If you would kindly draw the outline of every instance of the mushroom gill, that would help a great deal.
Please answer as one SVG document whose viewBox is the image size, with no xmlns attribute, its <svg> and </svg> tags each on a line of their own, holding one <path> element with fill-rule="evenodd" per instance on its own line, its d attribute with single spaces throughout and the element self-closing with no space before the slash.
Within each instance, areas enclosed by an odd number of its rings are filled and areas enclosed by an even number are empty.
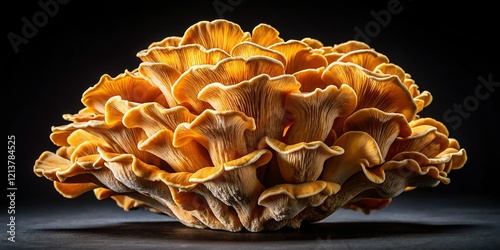
<svg viewBox="0 0 500 250">
<path fill-rule="evenodd" d="M 367 213 L 387 207 L 396 196 L 419 187 L 430 187 L 451 182 L 450 172 L 460 169 L 467 163 L 467 154 L 443 123 L 431 117 L 423 117 L 421 111 L 430 105 L 433 98 L 430 92 L 420 89 L 413 77 L 383 54 L 362 42 L 352 40 L 328 46 L 315 38 L 283 39 L 276 28 L 264 23 L 259 24 L 250 32 L 244 31 L 237 23 L 222 19 L 194 23 L 181 35 L 168 37 L 154 42 L 136 54 L 139 61 L 136 69 L 113 76 L 105 74 L 82 94 L 82 108 L 70 114 L 62 114 L 64 124 L 53 126 L 49 138 L 57 148 L 55 152 L 43 151 L 32 167 L 35 175 L 51 181 L 56 191 L 66 198 L 74 198 L 91 191 L 98 200 L 111 199 L 126 211 L 141 208 L 170 216 L 188 227 L 213 229 L 235 232 L 244 231 L 257 232 L 299 227 L 303 224 L 322 220 L 339 209 L 351 209 Z"/>
<path fill-rule="evenodd" d="M 324 161 L 334 156 L 342 154 L 345 151 L 340 147 L 335 146 L 329 147 L 321 141 L 304 142 L 288 145 L 278 140 L 266 137 L 262 141 L 275 151 L 275 154 L 281 174 L 286 182 L 295 184 L 313 181 L 317 179 L 323 170 Z"/>
<path fill-rule="evenodd" d="M 291 93 L 285 100 L 286 109 L 292 114 L 294 122 L 290 126 L 287 131 L 285 137 L 285 141 L 290 144 L 302 142 L 320 141 L 324 141 L 330 132 L 334 122 L 337 117 L 344 117 L 352 113 L 356 106 L 357 98 L 356 94 L 352 88 L 347 85 L 341 85 L 338 89 L 335 85 L 331 85 L 322 90 L 317 88 L 315 91 L 308 93 Z M 322 117 L 322 122 L 318 124 L 317 117 Z"/>
<path fill-rule="evenodd" d="M 215 65 L 197 65 L 192 67 L 179 77 L 172 87 L 172 93 L 177 102 L 188 105 L 193 111 L 198 114 L 211 107 L 204 102 L 198 99 L 199 92 L 207 85 L 216 82 L 226 85 L 233 85 L 245 80 L 249 80 L 253 77 L 257 76 L 261 74 L 266 74 L 270 76 L 276 76 L 283 75 L 284 71 L 283 64 L 275 59 L 264 56 L 254 56 L 247 59 L 240 57 L 232 57 L 221 60 Z"/>
<path fill-rule="evenodd" d="M 256 149 L 260 139 L 266 136 L 273 138 L 281 138 L 286 124 L 284 122 L 286 114 L 285 105 L 285 98 L 291 93 L 298 93 L 301 84 L 292 76 L 288 75 L 284 75 L 276 77 L 271 77 L 265 74 L 263 74 L 246 81 L 242 81 L 234 85 L 226 86 L 216 82 L 208 85 L 201 90 L 197 99 L 207 102 L 217 111 L 227 111 L 231 110 L 243 112 L 254 120 L 256 125 L 255 130 L 246 132 L 246 145 L 252 149 Z"/>
<path fill-rule="evenodd" d="M 245 131 L 248 130 L 252 131 L 256 129 L 254 120 L 243 113 L 239 111 L 220 111 L 206 110 L 190 123 L 183 123 L 176 127 L 172 141 L 174 147 L 181 147 L 194 140 L 204 146 L 207 150 L 214 165 L 220 165 L 226 162 L 234 160 L 248 153 L 248 149 L 245 138 Z"/>
</svg>

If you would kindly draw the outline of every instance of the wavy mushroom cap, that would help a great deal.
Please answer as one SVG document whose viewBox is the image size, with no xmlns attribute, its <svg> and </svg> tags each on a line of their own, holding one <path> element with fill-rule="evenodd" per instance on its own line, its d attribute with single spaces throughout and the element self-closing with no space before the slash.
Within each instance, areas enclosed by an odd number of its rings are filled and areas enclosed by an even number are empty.
<svg viewBox="0 0 500 250">
<path fill-rule="evenodd" d="M 340 208 L 359 210 L 366 213 L 386 207 L 396 195 L 419 187 L 450 183 L 449 172 L 463 167 L 467 160 L 466 151 L 452 137 L 444 124 L 430 117 L 421 117 L 420 112 L 432 102 L 432 95 L 427 91 L 421 91 L 410 75 L 384 55 L 363 42 L 353 41 L 327 46 L 312 37 L 284 40 L 276 29 L 267 24 L 259 24 L 250 32 L 243 31 L 238 24 L 222 19 L 211 21 L 201 21 L 189 27 L 183 35 L 167 37 L 150 45 L 136 54 L 140 61 L 137 68 L 114 77 L 105 74 L 82 95 L 83 108 L 73 114 L 63 114 L 67 124 L 52 127 L 51 140 L 59 148 L 54 152 L 44 151 L 34 165 L 34 173 L 53 182 L 56 190 L 65 197 L 74 198 L 92 190 L 98 199 L 112 198 L 123 209 L 128 210 L 140 207 L 169 215 L 189 227 L 236 231 L 247 230 L 253 232 L 276 230 L 285 227 L 298 228 L 302 223 L 322 220 Z"/>
</svg>

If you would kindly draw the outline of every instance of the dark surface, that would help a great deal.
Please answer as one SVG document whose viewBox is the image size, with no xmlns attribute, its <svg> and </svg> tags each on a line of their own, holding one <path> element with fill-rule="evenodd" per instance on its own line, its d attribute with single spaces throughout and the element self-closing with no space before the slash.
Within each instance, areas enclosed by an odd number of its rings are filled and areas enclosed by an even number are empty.
<svg viewBox="0 0 500 250">
<path fill-rule="evenodd" d="M 300 230 L 284 229 L 278 231 L 253 233 L 244 231 L 235 233 L 205 229 L 189 228 L 167 216 L 153 213 L 142 209 L 125 211 L 115 205 L 112 200 L 88 200 L 84 202 L 76 200 L 68 200 L 57 205 L 42 204 L 34 205 L 29 211 L 26 207 L 19 212 L 15 244 L 2 239 L 2 249 L 31 249 L 35 248 L 44 249 L 184 249 L 498 249 L 500 245 L 500 202 L 492 196 L 485 195 L 434 193 L 429 190 L 415 190 L 400 195 L 387 207 L 367 215 L 360 212 L 343 209 L 339 210 L 323 221 L 312 224 L 304 224 Z"/>
</svg>

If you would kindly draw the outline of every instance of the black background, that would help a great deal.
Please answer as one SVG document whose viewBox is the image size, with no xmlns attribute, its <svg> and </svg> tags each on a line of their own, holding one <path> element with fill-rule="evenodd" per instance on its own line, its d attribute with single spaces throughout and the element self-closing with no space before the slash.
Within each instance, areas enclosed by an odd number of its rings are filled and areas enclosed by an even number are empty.
<svg viewBox="0 0 500 250">
<path fill-rule="evenodd" d="M 388 10 L 388 2 L 398 2 L 402 11 L 390 16 L 390 20 L 378 30 L 372 29 L 369 44 L 413 76 L 421 91 L 429 90 L 435 99 L 421 114 L 444 122 L 450 130 L 450 137 L 456 138 L 467 151 L 469 159 L 463 169 L 451 172 L 451 184 L 442 184 L 428 191 L 494 193 L 498 191 L 497 177 L 498 159 L 500 153 L 498 125 L 500 86 L 496 86 L 488 97 L 475 103 L 469 100 L 477 100 L 475 90 L 481 84 L 480 77 L 500 82 L 499 65 L 498 15 L 493 5 L 478 1 L 464 5 L 438 5 L 434 2 L 401 0 L 372 1 L 368 3 L 353 1 L 338 3 L 334 1 L 260 2 L 247 0 L 233 1 L 124 1 L 69 1 L 58 8 L 25 44 L 19 44 L 17 54 L 8 38 L 10 32 L 22 36 L 23 16 L 30 20 L 42 9 L 36 1 L 13 1 L 3 7 L 2 72 L 4 110 L 7 115 L 3 120 L 7 125 L 7 135 L 16 135 L 16 198 L 21 209 L 36 209 L 34 201 L 64 202 L 48 180 L 36 177 L 33 171 L 34 162 L 44 150 L 57 150 L 49 138 L 51 126 L 67 124 L 62 118 L 63 114 L 78 112 L 83 106 L 80 101 L 83 92 L 98 82 L 102 74 L 114 76 L 137 67 L 141 61 L 135 55 L 151 43 L 169 36 L 181 36 L 188 27 L 199 21 L 224 18 L 239 24 L 243 30 L 249 32 L 260 23 L 266 23 L 277 29 L 285 40 L 313 37 L 328 45 L 341 43 L 355 38 L 355 26 L 363 30 L 377 21 L 371 12 L 380 13 Z M 443 117 L 446 111 L 467 100 L 476 106 L 466 111 L 470 115 L 459 123 Z M 228 9 L 217 11 L 213 3 L 225 4 Z M 3 184 L 7 188 L 7 167 L 5 167 Z"/>
</svg>

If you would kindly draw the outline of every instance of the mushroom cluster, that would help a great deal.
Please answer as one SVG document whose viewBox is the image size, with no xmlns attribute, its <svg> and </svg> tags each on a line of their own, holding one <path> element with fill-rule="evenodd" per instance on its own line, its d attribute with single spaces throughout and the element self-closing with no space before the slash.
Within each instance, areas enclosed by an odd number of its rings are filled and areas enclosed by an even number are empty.
<svg viewBox="0 0 500 250">
<path fill-rule="evenodd" d="M 211 21 L 201 21 L 189 27 L 182 37 L 170 36 L 137 53 L 140 63 L 136 69 L 111 77 L 105 73 L 96 84 L 85 91 L 81 100 L 84 107 L 76 113 L 62 115 L 68 124 L 53 127 L 49 138 L 58 148 L 56 152 L 44 151 L 34 165 L 34 173 L 53 182 L 55 188 L 63 197 L 73 198 L 92 190 L 98 199 L 112 198 L 125 211 L 140 207 L 171 216 L 188 227 L 253 232 L 276 230 L 286 227 L 299 228 L 302 223 L 320 221 L 342 207 L 367 213 L 387 206 L 395 196 L 418 187 L 434 187 L 440 183 L 449 184 L 449 171 L 459 169 L 467 162 L 466 151 L 452 138 L 444 124 L 432 118 L 419 116 L 419 112 L 431 103 L 432 97 L 428 91 L 420 91 L 411 76 L 385 56 L 364 43 L 354 40 L 326 47 L 317 39 L 283 40 L 276 29 L 266 24 L 259 24 L 250 32 L 243 31 L 239 25 L 230 21 L 219 19 Z"/>
</svg>

